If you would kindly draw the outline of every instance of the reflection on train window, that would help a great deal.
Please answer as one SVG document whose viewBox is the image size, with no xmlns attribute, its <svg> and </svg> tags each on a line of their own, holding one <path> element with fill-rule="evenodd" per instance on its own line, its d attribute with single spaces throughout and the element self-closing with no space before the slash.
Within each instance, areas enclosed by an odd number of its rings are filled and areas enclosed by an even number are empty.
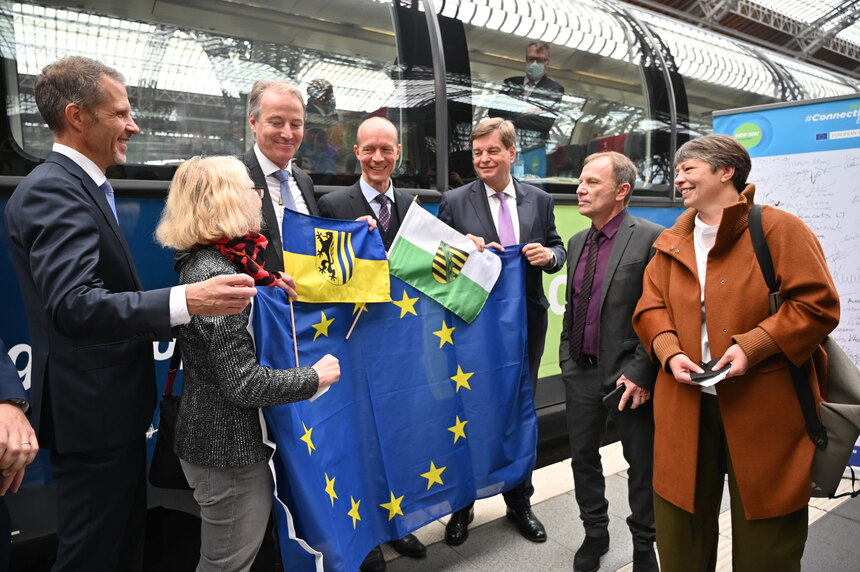
<svg viewBox="0 0 860 572">
<path fill-rule="evenodd" d="M 255 80 L 283 78 L 294 82 L 306 96 L 308 113 L 304 139 L 295 159 L 320 183 L 344 185 L 354 182 L 359 169 L 352 149 L 358 124 L 372 114 L 386 116 L 399 126 L 404 147 L 397 173 L 416 186 L 422 184 L 417 174 L 427 172 L 427 155 L 413 152 L 419 145 L 400 109 L 415 89 L 411 81 L 399 77 L 391 5 L 369 1 L 358 14 L 351 0 L 305 1 L 268 9 L 250 9 L 234 3 L 213 3 L 210 10 L 192 1 L 159 2 L 154 12 L 147 3 L 131 3 L 123 8 L 123 17 L 107 16 L 82 11 L 0 0 L 0 42 L 10 88 L 6 112 L 15 141 L 29 156 L 46 157 L 53 141 L 35 106 L 32 89 L 41 68 L 68 54 L 97 58 L 125 75 L 133 114 L 141 129 L 129 148 L 127 165 L 111 176 L 142 178 L 170 178 L 174 166 L 196 154 L 240 154 L 254 142 L 248 124 L 247 96 Z M 426 80 L 417 91 L 426 92 Z"/>
</svg>

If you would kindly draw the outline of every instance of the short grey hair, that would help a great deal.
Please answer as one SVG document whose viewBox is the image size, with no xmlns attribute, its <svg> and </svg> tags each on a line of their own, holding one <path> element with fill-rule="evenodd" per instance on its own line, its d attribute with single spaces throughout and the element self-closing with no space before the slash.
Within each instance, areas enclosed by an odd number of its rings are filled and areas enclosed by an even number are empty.
<svg viewBox="0 0 860 572">
<path fill-rule="evenodd" d="M 532 40 L 527 46 L 526 51 L 528 51 L 528 48 L 533 47 L 538 51 L 546 51 L 547 57 L 550 57 L 550 44 L 546 42 L 538 40 Z"/>
<path fill-rule="evenodd" d="M 630 185 L 630 191 L 627 196 L 624 203 L 625 208 L 629 204 L 635 184 L 638 171 L 636 167 L 630 159 L 621 153 L 607 150 L 595 153 L 587 156 L 583 163 L 583 167 L 598 158 L 605 157 L 610 158 L 614 178 L 617 186 L 626 183 Z"/>
<path fill-rule="evenodd" d="M 718 168 L 734 167 L 735 171 L 732 181 L 737 191 L 741 192 L 745 187 L 751 168 L 751 159 L 749 153 L 737 140 L 730 136 L 722 134 L 710 134 L 687 142 L 679 148 L 675 155 L 674 166 L 689 160 L 700 160 L 709 164 L 713 173 Z"/>
<path fill-rule="evenodd" d="M 249 95 L 249 115 L 258 121 L 261 105 L 260 101 L 263 95 L 266 91 L 271 90 L 276 93 L 284 93 L 289 94 L 296 98 L 301 104 L 304 112 L 305 106 L 305 102 L 301 91 L 291 82 L 284 80 L 257 80 L 254 84 Z"/>
<path fill-rule="evenodd" d="M 60 135 L 65 129 L 65 108 L 72 103 L 87 111 L 92 111 L 94 107 L 103 101 L 104 95 L 101 84 L 101 78 L 107 77 L 124 85 L 126 80 L 118 71 L 96 60 L 78 56 L 71 56 L 59 60 L 45 67 L 37 79 L 34 88 L 35 99 L 40 113 L 52 132 Z"/>
</svg>

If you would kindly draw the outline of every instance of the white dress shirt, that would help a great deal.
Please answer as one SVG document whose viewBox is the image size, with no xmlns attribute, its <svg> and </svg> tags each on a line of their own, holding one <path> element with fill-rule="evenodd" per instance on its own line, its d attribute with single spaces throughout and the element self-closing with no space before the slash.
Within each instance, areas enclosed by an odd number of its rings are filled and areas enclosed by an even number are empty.
<svg viewBox="0 0 860 572">
<path fill-rule="evenodd" d="M 280 182 L 273 174 L 281 168 L 263 154 L 256 143 L 253 148 L 262 171 L 265 175 L 269 192 L 277 219 L 277 229 L 282 228 L 284 206 L 281 201 Z M 296 211 L 305 214 L 310 214 L 307 204 L 301 191 L 292 173 L 292 160 L 290 160 L 284 169 L 290 172 L 289 184 L 293 199 L 296 206 Z"/>
</svg>

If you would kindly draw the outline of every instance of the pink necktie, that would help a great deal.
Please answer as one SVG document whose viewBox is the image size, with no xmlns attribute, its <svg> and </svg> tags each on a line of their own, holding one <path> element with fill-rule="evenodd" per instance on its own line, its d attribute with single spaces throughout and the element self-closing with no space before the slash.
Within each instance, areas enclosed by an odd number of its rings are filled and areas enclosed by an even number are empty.
<svg viewBox="0 0 860 572">
<path fill-rule="evenodd" d="M 511 214 L 507 204 L 505 192 L 498 192 L 494 195 L 499 201 L 500 205 L 498 219 L 498 232 L 502 247 L 516 244 L 516 240 L 514 232 Z"/>
</svg>

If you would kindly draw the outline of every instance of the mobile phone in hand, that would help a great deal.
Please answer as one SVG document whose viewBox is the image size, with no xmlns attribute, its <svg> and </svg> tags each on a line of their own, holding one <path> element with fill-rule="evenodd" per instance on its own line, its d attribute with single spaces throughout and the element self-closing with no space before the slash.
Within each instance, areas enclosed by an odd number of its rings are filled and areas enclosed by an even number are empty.
<svg viewBox="0 0 860 572">
<path fill-rule="evenodd" d="M 602 401 L 607 409 L 618 411 L 618 407 L 621 399 L 626 389 L 625 383 L 617 386 L 609 393 L 603 397 Z"/>
</svg>

